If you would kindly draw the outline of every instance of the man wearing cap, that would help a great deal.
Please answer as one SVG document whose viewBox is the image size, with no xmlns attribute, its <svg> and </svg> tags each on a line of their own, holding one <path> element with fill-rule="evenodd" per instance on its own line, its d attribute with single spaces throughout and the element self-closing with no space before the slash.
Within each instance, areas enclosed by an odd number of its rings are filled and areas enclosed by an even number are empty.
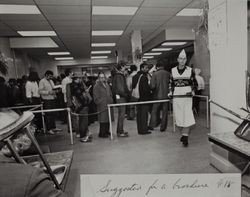
<svg viewBox="0 0 250 197">
<path fill-rule="evenodd" d="M 173 96 L 173 109 L 175 121 L 176 126 L 178 127 L 182 135 L 180 139 L 180 140 L 183 144 L 184 148 L 188 146 L 188 137 L 190 133 L 190 127 L 195 124 L 195 121 L 192 109 L 192 96 L 194 95 L 194 91 L 197 85 L 196 84 L 195 75 L 192 69 L 192 68 L 189 67 L 185 65 L 187 60 L 186 54 L 184 48 L 179 55 L 177 60 L 179 64 L 171 70 L 170 87 L 170 95 Z"/>
</svg>

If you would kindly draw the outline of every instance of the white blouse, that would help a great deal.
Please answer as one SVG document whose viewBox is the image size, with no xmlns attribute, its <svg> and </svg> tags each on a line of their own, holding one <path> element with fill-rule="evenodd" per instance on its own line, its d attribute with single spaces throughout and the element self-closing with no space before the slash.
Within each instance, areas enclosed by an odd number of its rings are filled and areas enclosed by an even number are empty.
<svg viewBox="0 0 250 197">
<path fill-rule="evenodd" d="M 25 88 L 26 88 L 26 97 L 29 98 L 35 97 L 39 98 L 40 97 L 38 83 L 36 82 L 27 81 Z"/>
</svg>

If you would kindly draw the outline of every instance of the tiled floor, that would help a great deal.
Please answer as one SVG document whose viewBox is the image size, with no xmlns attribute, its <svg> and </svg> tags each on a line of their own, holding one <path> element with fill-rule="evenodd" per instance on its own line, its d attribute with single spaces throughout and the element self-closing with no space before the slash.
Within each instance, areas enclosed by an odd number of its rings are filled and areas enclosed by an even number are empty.
<svg viewBox="0 0 250 197">
<path fill-rule="evenodd" d="M 64 125 L 64 132 L 53 136 L 42 136 L 39 141 L 43 144 L 49 144 L 52 152 L 73 149 L 74 151 L 74 158 L 72 164 L 66 189 L 67 194 L 71 197 L 80 197 L 80 174 L 128 174 L 173 173 L 217 173 L 218 171 L 209 165 L 209 158 L 210 146 L 207 138 L 207 134 L 209 131 L 206 127 L 205 117 L 205 113 L 196 117 L 197 124 L 192 130 L 190 140 L 190 144 L 188 148 L 184 148 L 179 141 L 179 132 L 173 132 L 172 116 L 169 117 L 169 122 L 167 132 L 160 132 L 158 127 L 150 135 L 142 136 L 137 134 L 136 123 L 137 122 L 125 120 L 125 130 L 129 132 L 130 138 L 118 138 L 114 135 L 115 139 L 112 141 L 108 139 L 101 139 L 97 137 L 99 126 L 97 122 L 91 125 L 89 129 L 94 135 L 93 143 L 81 143 L 78 138 L 74 137 L 75 143 L 74 145 L 70 145 L 70 139 L 69 135 L 66 131 L 66 125 Z M 114 121 L 113 125 L 114 129 L 116 124 Z"/>
</svg>

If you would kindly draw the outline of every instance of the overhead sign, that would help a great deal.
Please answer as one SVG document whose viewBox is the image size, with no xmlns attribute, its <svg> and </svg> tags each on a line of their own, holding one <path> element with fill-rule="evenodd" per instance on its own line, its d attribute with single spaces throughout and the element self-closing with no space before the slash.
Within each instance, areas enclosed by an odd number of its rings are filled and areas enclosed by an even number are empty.
<svg viewBox="0 0 250 197">
<path fill-rule="evenodd" d="M 230 174 L 223 174 L 217 173 L 219 174 L 161 174 L 139 175 L 99 175 L 93 174 L 81 175 L 81 197 L 241 197 L 241 175 L 236 173 Z"/>
</svg>

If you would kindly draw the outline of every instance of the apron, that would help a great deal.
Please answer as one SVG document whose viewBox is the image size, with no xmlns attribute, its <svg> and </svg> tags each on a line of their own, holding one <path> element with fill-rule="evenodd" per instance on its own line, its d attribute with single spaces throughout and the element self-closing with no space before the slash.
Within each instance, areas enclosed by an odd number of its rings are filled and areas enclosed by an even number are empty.
<svg viewBox="0 0 250 197">
<path fill-rule="evenodd" d="M 186 67 L 184 72 L 180 75 L 177 69 L 177 67 L 173 67 L 171 73 L 172 71 L 172 75 L 174 82 L 173 103 L 173 109 L 175 122 L 177 126 L 182 127 L 189 127 L 195 124 L 195 121 L 192 109 L 192 93 L 191 95 L 192 89 L 190 83 L 191 73 L 192 75 L 192 70 L 190 67 Z"/>
</svg>

